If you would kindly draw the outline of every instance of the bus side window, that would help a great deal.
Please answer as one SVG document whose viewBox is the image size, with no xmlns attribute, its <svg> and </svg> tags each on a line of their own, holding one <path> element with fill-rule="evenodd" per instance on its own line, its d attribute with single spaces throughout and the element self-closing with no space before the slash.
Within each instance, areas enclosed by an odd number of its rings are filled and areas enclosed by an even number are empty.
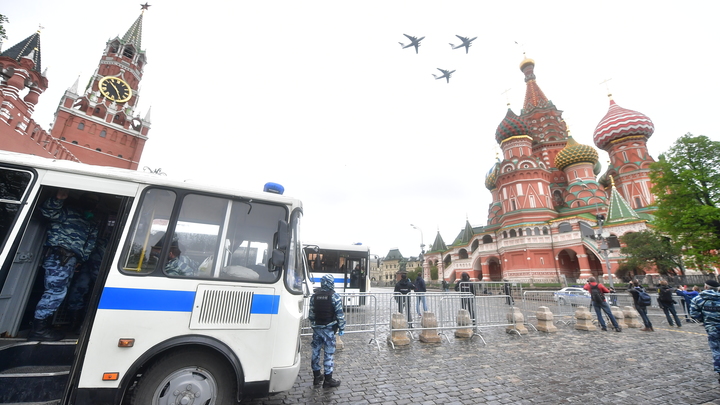
<svg viewBox="0 0 720 405">
<path fill-rule="evenodd" d="M 125 256 L 121 262 L 123 271 L 130 274 L 145 274 L 152 273 L 161 261 L 160 255 L 165 242 L 165 237 L 176 196 L 174 192 L 162 189 L 150 189 L 143 195 L 142 205 L 136 218 L 125 248 Z"/>
<path fill-rule="evenodd" d="M 3 248 L 19 212 L 22 207 L 22 201 L 33 178 L 32 172 L 3 168 L 0 171 L 0 251 Z"/>
<path fill-rule="evenodd" d="M 179 257 L 168 258 L 165 267 L 166 274 L 173 276 L 188 276 L 206 278 L 214 276 L 213 272 L 215 257 L 218 252 L 218 246 L 221 239 L 221 232 L 228 207 L 229 199 L 193 194 L 188 194 L 183 199 L 178 221 L 175 227 L 176 243 L 179 248 Z M 181 265 L 178 270 L 178 261 Z"/>
</svg>

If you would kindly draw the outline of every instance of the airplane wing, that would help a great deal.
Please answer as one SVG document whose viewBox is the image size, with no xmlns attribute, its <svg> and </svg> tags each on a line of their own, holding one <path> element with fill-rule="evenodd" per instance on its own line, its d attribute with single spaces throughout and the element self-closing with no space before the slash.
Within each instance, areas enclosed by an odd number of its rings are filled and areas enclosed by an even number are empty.
<svg viewBox="0 0 720 405">
<path fill-rule="evenodd" d="M 463 37 L 459 35 L 456 35 L 456 37 L 457 37 L 463 41 L 464 42 L 468 40 L 468 38 L 467 37 Z"/>
<path fill-rule="evenodd" d="M 448 73 L 448 71 L 447 70 L 443 70 L 443 69 L 438 68 L 436 69 L 440 71 L 445 75 L 449 74 Z"/>
<path fill-rule="evenodd" d="M 417 38 L 406 34 L 402 34 L 412 41 L 415 41 L 416 39 Z"/>
</svg>

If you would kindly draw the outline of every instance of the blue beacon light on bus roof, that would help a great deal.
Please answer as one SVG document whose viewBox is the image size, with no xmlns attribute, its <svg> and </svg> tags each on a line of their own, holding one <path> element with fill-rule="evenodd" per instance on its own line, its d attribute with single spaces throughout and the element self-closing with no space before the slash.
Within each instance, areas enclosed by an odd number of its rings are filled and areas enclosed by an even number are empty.
<svg viewBox="0 0 720 405">
<path fill-rule="evenodd" d="M 271 182 L 269 182 L 264 185 L 264 192 L 265 192 L 282 195 L 284 192 L 284 187 L 281 185 L 277 183 Z"/>
</svg>

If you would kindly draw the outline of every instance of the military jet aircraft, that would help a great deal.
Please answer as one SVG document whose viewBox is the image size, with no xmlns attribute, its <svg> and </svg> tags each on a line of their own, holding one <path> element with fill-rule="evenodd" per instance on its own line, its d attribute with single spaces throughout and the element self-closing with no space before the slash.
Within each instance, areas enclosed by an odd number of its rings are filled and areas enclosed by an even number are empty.
<svg viewBox="0 0 720 405">
<path fill-rule="evenodd" d="M 406 45 L 401 42 L 399 42 L 403 49 L 413 46 L 415 47 L 416 53 L 417 55 L 418 51 L 418 47 L 420 46 L 420 41 L 424 39 L 425 38 L 424 36 L 418 39 L 417 37 L 412 36 L 405 34 L 402 35 L 406 36 L 411 42 L 411 43 Z"/>
<path fill-rule="evenodd" d="M 476 37 L 469 39 L 468 37 L 464 37 L 457 35 L 455 36 L 462 40 L 462 44 L 455 46 L 454 44 L 450 43 L 452 49 L 457 49 L 463 47 L 467 48 L 466 49 L 466 54 L 467 54 L 472 41 L 473 41 L 478 38 Z"/>
<path fill-rule="evenodd" d="M 434 76 L 436 80 L 439 79 L 445 78 L 447 79 L 447 83 L 449 83 L 449 78 L 452 76 L 450 75 L 456 71 L 454 70 L 452 71 L 440 69 L 441 68 L 436 68 L 444 74 L 440 76 L 439 76 L 435 74 L 431 74 Z"/>
</svg>

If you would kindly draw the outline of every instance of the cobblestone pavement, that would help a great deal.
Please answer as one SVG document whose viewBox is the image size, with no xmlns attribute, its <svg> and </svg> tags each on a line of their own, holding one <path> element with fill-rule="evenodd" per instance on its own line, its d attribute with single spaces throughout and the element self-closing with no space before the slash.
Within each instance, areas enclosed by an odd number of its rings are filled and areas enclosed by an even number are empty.
<svg viewBox="0 0 720 405">
<path fill-rule="evenodd" d="M 301 372 L 294 386 L 290 391 L 267 398 L 244 400 L 243 404 L 496 404 L 622 403 L 653 404 L 662 403 L 695 404 L 720 404 L 720 385 L 712 368 L 712 359 L 703 325 L 685 324 L 679 329 L 660 322 L 660 318 L 653 318 L 656 332 L 642 332 L 638 329 L 624 328 L 622 332 L 580 331 L 558 324 L 558 333 L 549 334 L 532 330 L 526 335 L 507 334 L 502 327 L 482 329 L 487 346 L 479 338 L 457 339 L 448 331 L 449 340 L 432 344 L 413 340 L 410 345 L 394 349 L 386 342 L 387 334 L 379 335 L 380 345 L 368 344 L 369 335 L 357 333 L 343 335 L 344 349 L 337 352 L 334 377 L 343 381 L 339 388 L 313 387 L 310 366 L 310 337 L 303 337 L 303 355 Z"/>
</svg>

